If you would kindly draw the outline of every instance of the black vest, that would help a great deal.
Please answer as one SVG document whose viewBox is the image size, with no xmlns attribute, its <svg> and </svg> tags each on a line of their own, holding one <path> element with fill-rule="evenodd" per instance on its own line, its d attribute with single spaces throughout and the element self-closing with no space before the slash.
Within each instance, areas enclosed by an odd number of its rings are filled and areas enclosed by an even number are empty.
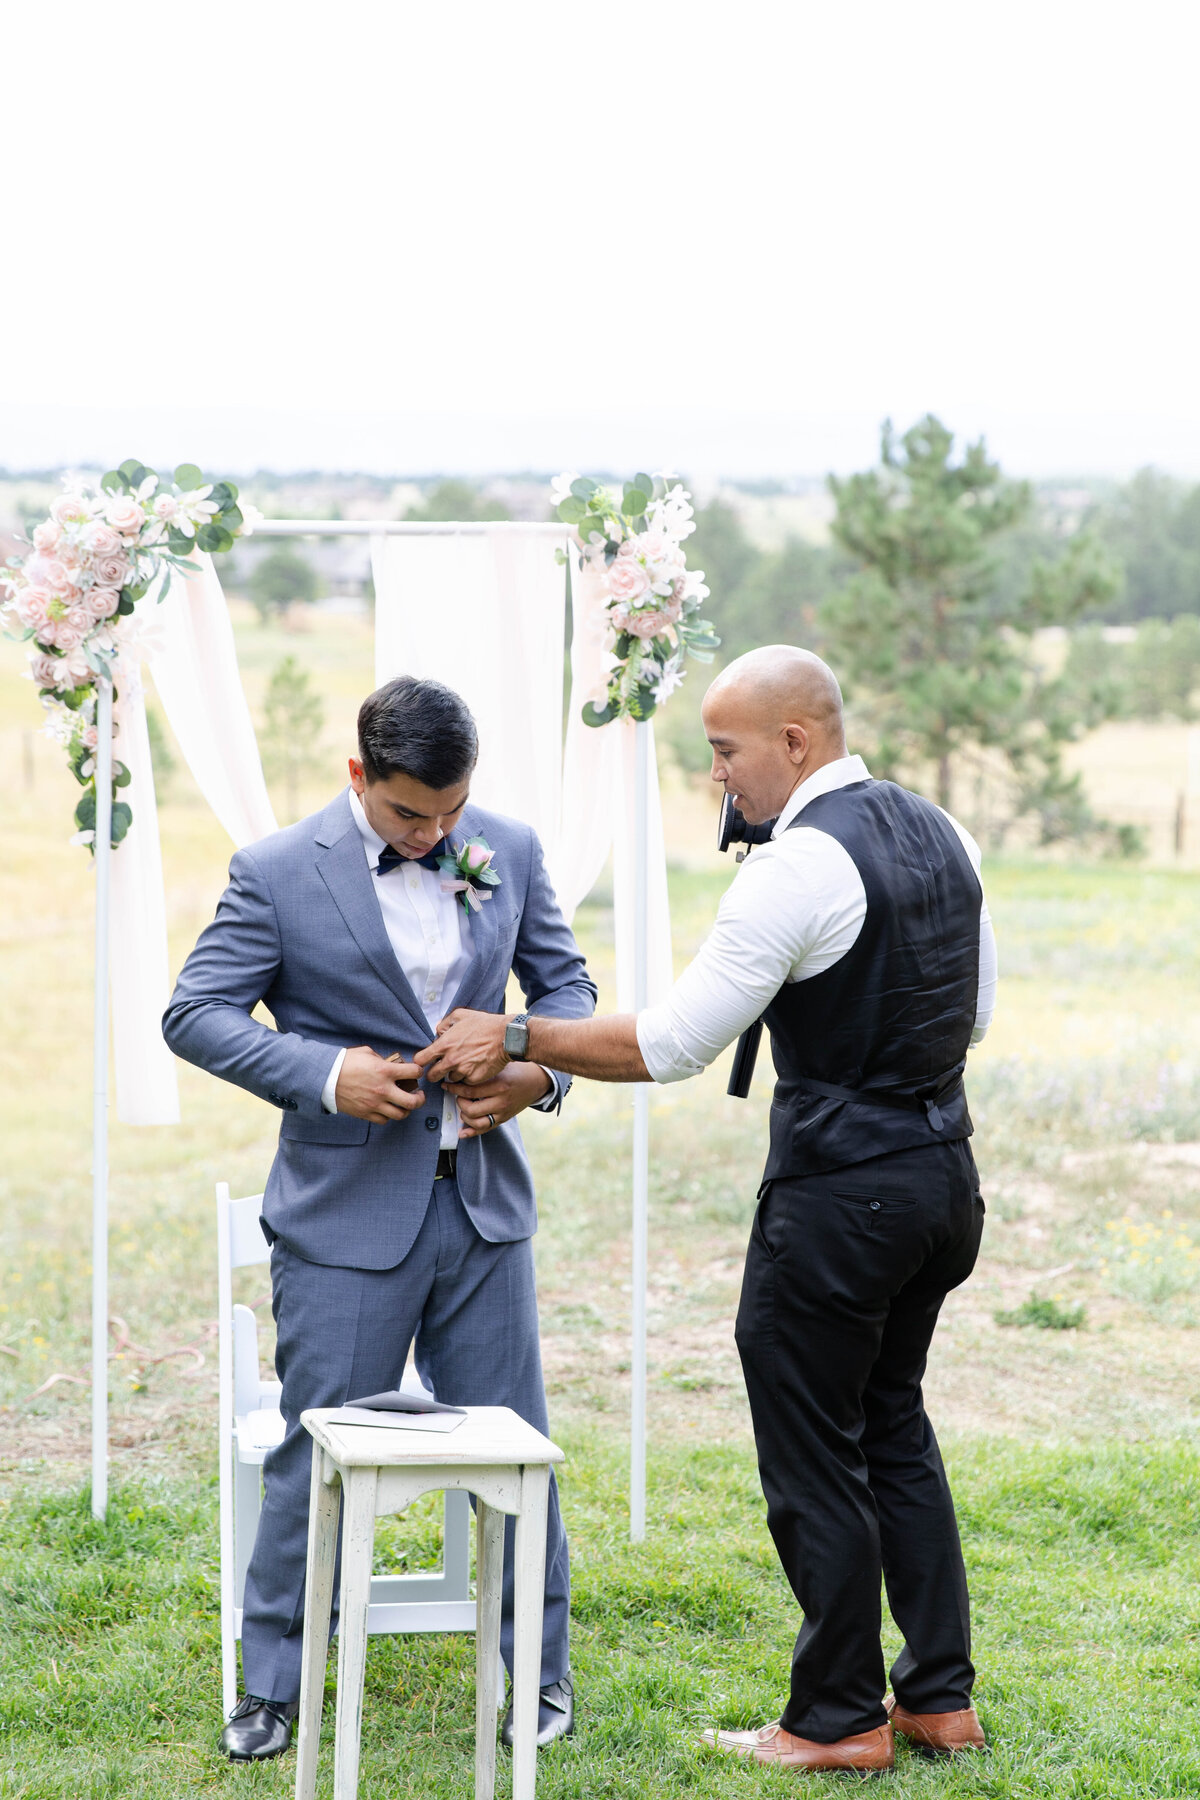
<svg viewBox="0 0 1200 1800">
<path fill-rule="evenodd" d="M 977 1010 L 981 886 L 957 833 L 937 806 L 890 782 L 866 780 L 818 796 L 802 809 L 789 828 L 814 827 L 834 838 L 850 855 L 864 883 L 867 910 L 860 934 L 846 956 L 812 979 L 785 984 L 765 1012 L 778 1079 L 771 1112 L 771 1137 L 765 1180 L 820 1172 L 898 1150 L 969 1137 L 972 1131 L 961 1077 Z"/>
</svg>

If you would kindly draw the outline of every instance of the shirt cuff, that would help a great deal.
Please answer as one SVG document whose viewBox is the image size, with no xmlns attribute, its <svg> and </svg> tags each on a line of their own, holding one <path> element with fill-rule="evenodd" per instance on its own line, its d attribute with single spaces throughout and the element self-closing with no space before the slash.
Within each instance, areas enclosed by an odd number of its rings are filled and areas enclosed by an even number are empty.
<svg viewBox="0 0 1200 1800">
<path fill-rule="evenodd" d="M 348 1050 L 344 1048 L 337 1053 L 321 1094 L 321 1103 L 324 1113 L 337 1114 L 336 1091 L 342 1067 Z"/>
<path fill-rule="evenodd" d="M 563 1097 L 558 1080 L 553 1071 L 543 1065 L 536 1065 L 543 1069 L 551 1084 L 546 1094 L 538 1101 L 531 1103 L 531 1109 L 549 1113 L 557 1110 L 561 1103 Z"/>
<path fill-rule="evenodd" d="M 635 1025 L 638 1043 L 647 1071 L 656 1083 L 665 1084 L 684 1080 L 702 1073 L 706 1065 L 689 1056 L 679 1043 L 670 1025 L 668 1008 L 664 1005 L 645 1010 L 637 1015 Z"/>
</svg>

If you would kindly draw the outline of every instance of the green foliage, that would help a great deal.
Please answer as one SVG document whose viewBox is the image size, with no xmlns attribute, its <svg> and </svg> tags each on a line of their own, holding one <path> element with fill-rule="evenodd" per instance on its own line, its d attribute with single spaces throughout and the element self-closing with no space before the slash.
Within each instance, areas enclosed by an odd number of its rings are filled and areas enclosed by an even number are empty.
<svg viewBox="0 0 1200 1800">
<path fill-rule="evenodd" d="M 447 521 L 504 520 L 510 517 L 509 512 L 501 501 L 481 495 L 476 487 L 465 481 L 457 479 L 443 479 L 432 488 L 423 505 L 410 508 L 406 516 L 410 520 L 432 522 Z"/>
<path fill-rule="evenodd" d="M 1081 714 L 1097 724 L 1104 719 L 1160 720 L 1168 717 L 1190 722 L 1200 715 L 1196 697 L 1200 682 L 1200 616 L 1188 613 L 1170 620 L 1148 619 L 1139 624 L 1132 642 L 1113 641 L 1100 626 L 1088 626 L 1072 634 L 1062 678 Z"/>
<path fill-rule="evenodd" d="M 302 668 L 295 657 L 288 655 L 280 661 L 271 674 L 265 697 L 265 729 L 262 742 L 264 768 L 269 776 L 284 778 L 289 822 L 298 819 L 299 782 L 303 774 L 320 766 L 318 744 L 325 718 L 324 707 L 307 671 Z"/>
<path fill-rule="evenodd" d="M 829 483 L 837 506 L 833 536 L 855 564 L 855 573 L 820 609 L 823 649 L 849 690 L 855 733 L 867 741 L 877 772 L 893 769 L 918 782 L 932 765 L 937 801 L 948 808 L 953 804 L 952 770 L 965 759 L 998 752 L 1012 779 L 1012 817 L 1036 815 L 1044 843 L 1095 829 L 1078 782 L 1061 771 L 1061 747 L 1084 728 L 1066 687 L 1039 674 L 1029 649 L 1032 634 L 1044 625 L 1070 622 L 1112 594 L 1115 578 L 1102 550 L 1086 534 L 1075 537 L 1055 562 L 1035 562 L 1025 589 L 1004 599 L 995 585 L 995 542 L 1029 512 L 1028 485 L 1007 480 L 980 440 L 955 459 L 953 433 L 929 415 L 898 439 L 889 424 L 884 426 L 879 467 Z"/>
<path fill-rule="evenodd" d="M 1093 529 L 1117 559 L 1124 576 L 1119 592 L 1102 614 L 1109 619 L 1136 620 L 1151 616 L 1171 616 L 1183 612 L 1200 613 L 1200 485 L 1189 488 L 1160 472 L 1147 467 L 1093 511 Z"/>
<path fill-rule="evenodd" d="M 1086 1308 L 1082 1303 L 1064 1308 L 1055 1297 L 1043 1297 L 1034 1292 L 1019 1307 L 1009 1310 L 997 1310 L 993 1316 L 998 1325 L 1006 1327 L 1033 1326 L 1041 1329 L 1062 1330 L 1083 1329 L 1086 1323 Z"/>
<path fill-rule="evenodd" d="M 316 569 L 304 554 L 288 545 L 281 545 L 268 553 L 255 565 L 246 585 L 248 594 L 259 613 L 260 620 L 265 626 L 272 615 L 282 612 L 294 602 L 310 603 L 318 597 L 319 585 Z"/>
<path fill-rule="evenodd" d="M 171 749 L 166 733 L 155 709 L 148 706 L 146 710 L 146 722 L 156 794 L 160 801 L 165 798 L 177 769 L 177 761 Z"/>
</svg>

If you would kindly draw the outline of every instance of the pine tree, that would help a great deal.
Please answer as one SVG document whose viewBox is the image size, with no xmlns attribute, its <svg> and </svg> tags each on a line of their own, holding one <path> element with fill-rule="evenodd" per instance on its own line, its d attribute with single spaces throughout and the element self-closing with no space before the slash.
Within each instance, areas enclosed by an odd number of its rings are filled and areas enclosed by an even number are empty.
<svg viewBox="0 0 1200 1800">
<path fill-rule="evenodd" d="M 837 507 L 832 534 L 857 565 L 856 572 L 821 608 L 823 651 L 847 684 L 858 724 L 868 735 L 875 773 L 902 772 L 918 782 L 931 770 L 938 804 L 952 808 L 956 765 L 997 751 L 1012 774 L 1013 814 L 1035 813 L 1045 841 L 1088 829 L 1092 822 L 1077 781 L 1061 771 L 1061 747 L 1084 726 L 1064 685 L 1040 672 L 1032 653 L 1032 636 L 1040 627 L 1066 623 L 1107 600 L 1116 586 L 1110 562 L 1086 533 L 1073 537 L 1056 560 L 1036 563 L 1023 590 L 1004 597 L 995 580 L 995 542 L 1028 514 L 1032 498 L 1027 484 L 1006 479 L 980 439 L 955 460 L 953 433 L 929 414 L 897 440 L 889 422 L 883 427 L 880 466 L 829 483 Z"/>
<path fill-rule="evenodd" d="M 269 777 L 283 776 L 289 823 L 298 819 L 299 786 L 301 775 L 321 765 L 317 743 L 324 724 L 324 708 L 307 672 L 302 669 L 294 656 L 288 655 L 272 671 L 265 698 L 264 764 Z"/>
</svg>

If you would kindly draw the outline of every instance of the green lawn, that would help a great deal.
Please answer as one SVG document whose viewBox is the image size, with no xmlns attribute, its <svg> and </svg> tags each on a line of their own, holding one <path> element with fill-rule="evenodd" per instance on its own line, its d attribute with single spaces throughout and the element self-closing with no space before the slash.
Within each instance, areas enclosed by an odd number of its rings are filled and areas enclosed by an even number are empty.
<svg viewBox="0 0 1200 1800">
<path fill-rule="evenodd" d="M 1058 1450 L 961 1440 L 949 1446 L 975 1603 L 980 1712 L 995 1746 L 985 1759 L 948 1768 L 901 1752 L 891 1790 L 897 1794 L 1094 1797 L 1193 1795 L 1200 1790 L 1200 1720 L 1194 1668 L 1200 1624 L 1200 1464 L 1182 1448 Z M 104 1527 L 92 1523 L 83 1492 L 14 1494 L 4 1509 L 1 1593 L 6 1671 L 0 1710 L 0 1794 L 30 1800 L 160 1799 L 214 1792 L 289 1793 L 294 1763 L 232 1768 L 214 1750 L 213 1698 L 218 1684 L 214 1486 L 162 1481 L 118 1488 Z M 782 1701 L 795 1615 L 766 1532 L 752 1463 L 732 1447 L 671 1448 L 655 1457 L 650 1502 L 654 1526 L 644 1546 L 630 1548 L 622 1531 L 623 1469 L 607 1436 L 570 1433 L 564 1495 L 574 1546 L 575 1665 L 582 1704 L 578 1738 L 541 1758 L 538 1792 L 550 1798 L 794 1792 L 795 1776 L 729 1765 L 696 1743 L 704 1724 L 757 1725 Z M 362 1782 L 364 1796 L 472 1793 L 473 1661 L 468 1637 L 374 1639 L 369 1649 Z M 328 1748 L 319 1791 L 332 1792 Z"/>
</svg>

